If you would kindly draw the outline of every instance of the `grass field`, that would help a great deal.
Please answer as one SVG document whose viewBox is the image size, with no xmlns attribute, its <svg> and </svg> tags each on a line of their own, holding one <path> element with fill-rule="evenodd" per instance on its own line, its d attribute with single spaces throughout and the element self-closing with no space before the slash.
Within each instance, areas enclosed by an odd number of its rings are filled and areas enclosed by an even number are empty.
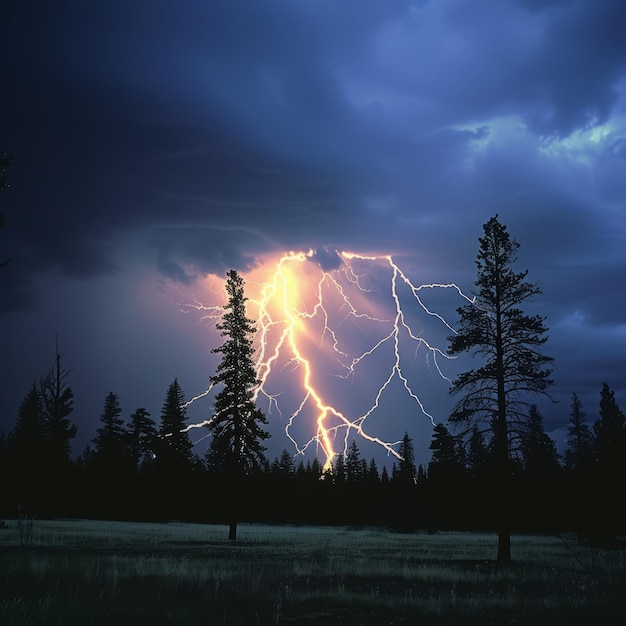
<svg viewBox="0 0 626 626">
<path fill-rule="evenodd" d="M 372 529 L 240 525 L 238 542 L 227 542 L 227 527 L 178 523 L 160 524 L 84 521 L 34 521 L 31 535 L 20 535 L 17 522 L 9 520 L 0 532 L 0 621 L 1 625 L 88 624 L 186 624 L 304 625 L 431 624 L 623 624 L 626 613 L 626 552 L 577 546 L 572 538 L 515 536 L 512 541 L 513 563 L 503 568 L 494 562 L 496 535 L 463 533 L 399 534 Z"/>
</svg>

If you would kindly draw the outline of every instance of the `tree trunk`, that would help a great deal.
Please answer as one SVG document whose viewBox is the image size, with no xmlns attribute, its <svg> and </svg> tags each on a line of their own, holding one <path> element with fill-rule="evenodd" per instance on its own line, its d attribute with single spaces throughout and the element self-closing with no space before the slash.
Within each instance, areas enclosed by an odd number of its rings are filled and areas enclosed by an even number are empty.
<svg viewBox="0 0 626 626">
<path fill-rule="evenodd" d="M 502 563 L 506 563 L 510 562 L 511 556 L 510 531 L 508 527 L 501 527 L 498 532 L 498 540 L 497 561 Z"/>
<path fill-rule="evenodd" d="M 235 521 L 231 521 L 229 525 L 229 530 L 228 541 L 232 541 L 236 540 L 237 530 L 237 522 Z"/>
</svg>

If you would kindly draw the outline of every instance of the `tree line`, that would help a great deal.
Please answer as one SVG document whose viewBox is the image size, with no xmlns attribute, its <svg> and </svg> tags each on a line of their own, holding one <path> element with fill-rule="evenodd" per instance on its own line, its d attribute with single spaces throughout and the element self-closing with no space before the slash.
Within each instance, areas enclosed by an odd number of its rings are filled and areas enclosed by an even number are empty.
<svg viewBox="0 0 626 626">
<path fill-rule="evenodd" d="M 204 459 L 194 454 L 186 423 L 184 392 L 177 379 L 168 388 L 158 424 L 143 407 L 136 409 L 125 423 L 118 398 L 112 391 L 106 396 L 95 438 L 76 461 L 70 459 L 70 443 L 77 429 L 70 421 L 73 396 L 57 345 L 55 367 L 35 382 L 19 408 L 15 429 L 0 442 L 0 461 L 5 482 L 4 515 L 17 506 L 44 515 L 73 515 L 138 519 L 186 519 L 228 522 L 230 539 L 235 539 L 238 520 L 321 523 L 381 524 L 404 529 L 476 528 L 498 530 L 498 560 L 510 560 L 510 533 L 516 530 L 552 531 L 577 530 L 582 540 L 609 543 L 626 530 L 626 516 L 620 499 L 626 484 L 626 421 L 611 389 L 603 383 L 598 419 L 588 424 L 578 395 L 573 395 L 565 456 L 560 460 L 554 441 L 546 434 L 535 396 L 549 396 L 553 359 L 543 353 L 547 330 L 544 317 L 526 314 L 522 307 L 542 291 L 522 273 L 514 270 L 519 244 L 495 216 L 482 227 L 472 301 L 459 308 L 458 330 L 449 338 L 451 355 L 469 352 L 477 365 L 454 379 L 450 392 L 458 398 L 447 423 L 434 426 L 429 464 L 415 468 L 412 441 L 406 433 L 391 472 L 363 459 L 355 441 L 324 470 L 318 460 L 296 462 L 286 450 L 271 463 L 266 457 L 267 419 L 253 401 L 257 381 L 253 360 L 254 321 L 247 318 L 244 282 L 234 269 L 227 274 L 228 301 L 218 328 L 225 342 L 213 351 L 222 356 L 210 385 L 219 387 L 207 425 L 210 442 Z"/>
<path fill-rule="evenodd" d="M 0 442 L 0 462 L 4 478 L 3 516 L 14 515 L 19 504 L 28 515 L 225 522 L 235 513 L 240 520 L 289 523 L 376 524 L 404 530 L 493 529 L 498 507 L 494 449 L 476 425 L 467 440 L 442 423 L 435 426 L 430 444 L 431 460 L 425 465 L 415 463 L 412 439 L 405 433 L 391 468 L 363 457 L 355 440 L 351 440 L 345 454 L 336 455 L 332 468 L 324 469 L 318 458 L 303 460 L 285 449 L 274 460 L 265 459 L 240 483 L 215 465 L 210 446 L 203 458 L 196 454 L 186 428 L 185 397 L 179 381 L 169 384 L 157 422 L 143 407 L 133 411 L 125 422 L 117 394 L 107 393 L 94 440 L 74 461 L 70 456 L 70 444 L 77 427 L 70 422 L 72 395 L 59 353 L 56 365 L 25 395 L 13 431 Z M 584 540 L 608 543 L 626 531 L 626 517 L 621 503 L 626 472 L 626 420 L 608 384 L 602 384 L 598 417 L 589 424 L 577 393 L 572 396 L 566 451 L 560 458 L 555 443 L 544 430 L 543 417 L 535 404 L 530 407 L 527 429 L 512 458 L 511 487 L 514 496 L 512 531 L 546 532 L 577 531 Z"/>
</svg>

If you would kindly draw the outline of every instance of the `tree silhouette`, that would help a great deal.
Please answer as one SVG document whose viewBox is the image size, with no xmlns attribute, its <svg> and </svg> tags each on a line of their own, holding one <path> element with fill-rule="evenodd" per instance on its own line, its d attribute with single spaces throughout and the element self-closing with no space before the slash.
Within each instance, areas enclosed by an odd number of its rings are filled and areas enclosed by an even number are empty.
<svg viewBox="0 0 626 626">
<path fill-rule="evenodd" d="M 293 458 L 287 449 L 283 449 L 280 458 L 276 458 L 272 464 L 271 470 L 274 475 L 284 477 L 292 477 L 295 473 L 295 466 Z"/>
<path fill-rule="evenodd" d="M 159 470 L 164 478 L 172 479 L 176 482 L 175 478 L 192 470 L 194 463 L 193 445 L 185 428 L 186 413 L 184 392 L 178 380 L 175 380 L 169 385 L 161 411 L 161 418 L 159 432 L 159 442 L 157 448 L 155 461 Z"/>
<path fill-rule="evenodd" d="M 134 464 L 136 470 L 139 470 L 153 461 L 158 433 L 155 422 L 150 417 L 150 413 L 144 408 L 138 408 L 130 417 L 130 424 L 128 432 L 129 452 Z"/>
<path fill-rule="evenodd" d="M 626 486 L 626 418 L 616 401 L 614 391 L 604 382 L 600 395 L 600 404 L 599 419 L 592 425 L 595 436 L 594 445 L 595 466 L 594 470 L 595 522 L 595 540 L 605 543 L 613 543 L 620 532 L 626 525 L 626 514 L 621 496 Z"/>
<path fill-rule="evenodd" d="M 538 480 L 547 480 L 552 474 L 560 472 L 559 458 L 554 441 L 546 434 L 543 424 L 543 418 L 536 404 L 530 406 L 527 429 L 521 438 L 521 444 L 520 448 L 524 465 L 524 471 Z"/>
<path fill-rule="evenodd" d="M 626 454 L 626 417 L 616 402 L 614 392 L 607 383 L 603 383 L 600 400 L 600 416 L 593 426 L 595 437 L 595 449 L 597 461 L 604 466 L 614 469 L 624 464 L 624 454 Z"/>
<path fill-rule="evenodd" d="M 406 432 L 399 446 L 398 452 L 401 458 L 400 460 L 396 478 L 399 483 L 405 485 L 414 485 L 416 481 L 416 471 L 414 450 L 412 440 Z"/>
<path fill-rule="evenodd" d="M 346 480 L 349 482 L 357 482 L 364 478 L 363 471 L 363 466 L 359 448 L 355 440 L 353 439 L 350 445 L 347 453 L 345 457 L 345 464 Z"/>
<path fill-rule="evenodd" d="M 582 403 L 577 394 L 573 392 L 572 397 L 570 419 L 568 427 L 567 444 L 568 446 L 565 452 L 565 466 L 568 471 L 577 472 L 583 471 L 590 466 L 593 456 L 593 435 L 588 424 L 585 423 L 585 414 L 583 410 Z"/>
<path fill-rule="evenodd" d="M 246 298 L 244 294 L 244 281 L 235 270 L 230 270 L 227 275 L 226 288 L 228 299 L 221 322 L 216 326 L 226 341 L 212 352 L 223 355 L 215 373 L 211 378 L 212 385 L 223 385 L 222 389 L 215 395 L 214 410 L 208 427 L 212 437 L 207 454 L 207 462 L 210 469 L 222 473 L 236 481 L 252 474 L 259 473 L 266 463 L 265 448 L 261 442 L 270 436 L 262 427 L 268 424 L 266 416 L 256 407 L 253 399 L 255 387 L 259 384 L 252 358 L 254 351 L 252 343 L 255 330 L 254 321 L 246 316 Z M 231 519 L 228 539 L 236 539 L 237 520 Z"/>
<path fill-rule="evenodd" d="M 56 467 L 65 466 L 69 463 L 71 450 L 70 440 L 76 436 L 77 428 L 70 421 L 68 417 L 73 410 L 73 392 L 68 382 L 70 371 L 63 366 L 57 340 L 56 344 L 55 365 L 48 373 L 41 377 L 39 384 L 39 392 L 42 404 L 43 427 L 46 440 L 46 455 L 49 461 Z"/>
<path fill-rule="evenodd" d="M 429 447 L 432 452 L 429 466 L 428 473 L 431 478 L 437 473 L 448 474 L 457 470 L 460 464 L 457 453 L 457 443 L 456 439 L 450 432 L 446 426 L 442 424 L 437 424 L 433 429 L 433 436 Z"/>
<path fill-rule="evenodd" d="M 11 452 L 14 480 L 15 493 L 21 503 L 27 511 L 33 510 L 40 498 L 41 472 L 40 463 L 45 454 L 45 437 L 43 419 L 43 410 L 40 393 L 36 383 L 33 383 L 31 388 L 20 404 L 16 422 L 13 430 L 9 437 L 8 446 Z"/>
<path fill-rule="evenodd" d="M 124 420 L 120 418 L 121 408 L 118 396 L 111 391 L 106 395 L 102 413 L 100 417 L 101 426 L 96 430 L 97 434 L 93 441 L 95 448 L 95 455 L 100 458 L 105 465 L 113 465 L 117 462 L 124 456 L 127 438 L 127 433 L 124 424 Z"/>
<path fill-rule="evenodd" d="M 511 449 L 518 444 L 528 419 L 528 395 L 545 394 L 552 383 L 550 365 L 552 358 L 541 354 L 540 349 L 547 339 L 543 316 L 526 316 L 519 306 L 542 292 L 538 286 L 525 280 L 527 272 L 516 273 L 511 266 L 517 261 L 518 241 L 512 239 L 496 215 L 483 226 L 485 237 L 479 238 L 480 246 L 476 261 L 477 276 L 474 302 L 457 309 L 460 319 L 458 333 L 450 337 L 449 354 L 453 355 L 468 352 L 481 360 L 480 366 L 462 373 L 453 382 L 450 394 L 461 395 L 450 417 L 451 422 L 466 425 L 465 435 L 469 434 L 475 424 L 490 432 L 493 452 L 494 469 L 498 477 L 495 496 L 500 503 L 498 526 L 499 537 L 497 560 L 510 561 L 510 519 L 509 510 L 511 483 Z"/>
</svg>

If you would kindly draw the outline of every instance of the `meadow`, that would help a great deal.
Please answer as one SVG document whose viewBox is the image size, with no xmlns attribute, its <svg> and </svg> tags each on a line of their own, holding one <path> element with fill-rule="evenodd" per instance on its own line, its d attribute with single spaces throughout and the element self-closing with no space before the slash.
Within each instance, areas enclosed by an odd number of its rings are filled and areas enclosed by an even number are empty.
<svg viewBox="0 0 626 626">
<path fill-rule="evenodd" d="M 626 551 L 578 546 L 574 537 L 513 536 L 512 543 L 513 562 L 505 567 L 495 563 L 496 535 L 471 533 L 405 534 L 367 528 L 240 525 L 237 542 L 228 542 L 226 526 L 176 523 L 139 523 L 68 520 L 35 520 L 31 527 L 9 519 L 0 527 L 0 622 L 3 626 L 62 624 L 178 624 L 307 625 L 482 624 L 622 624 L 626 607 Z"/>
</svg>

